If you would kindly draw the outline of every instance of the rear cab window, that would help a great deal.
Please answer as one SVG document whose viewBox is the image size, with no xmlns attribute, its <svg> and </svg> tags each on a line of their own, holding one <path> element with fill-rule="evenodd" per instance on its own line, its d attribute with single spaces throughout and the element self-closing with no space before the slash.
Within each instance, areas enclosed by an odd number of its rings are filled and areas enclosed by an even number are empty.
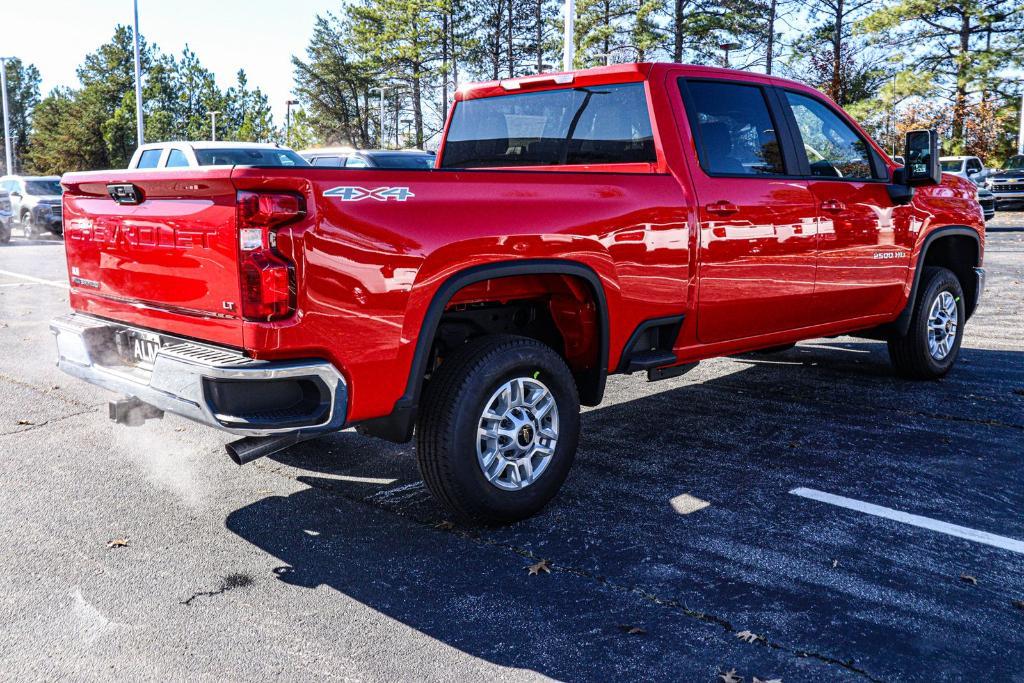
<svg viewBox="0 0 1024 683">
<path fill-rule="evenodd" d="M 165 167 L 189 167 L 189 162 L 185 154 L 180 149 L 171 149 L 165 163 Z"/>
<path fill-rule="evenodd" d="M 457 103 L 444 145 L 441 168 L 469 168 L 589 165 L 655 163 L 657 159 L 645 87 L 641 82 L 557 89 L 465 100 Z"/>
<path fill-rule="evenodd" d="M 144 151 L 140 154 L 137 166 L 138 169 L 153 169 L 157 168 L 163 149 L 149 149 Z"/>
</svg>

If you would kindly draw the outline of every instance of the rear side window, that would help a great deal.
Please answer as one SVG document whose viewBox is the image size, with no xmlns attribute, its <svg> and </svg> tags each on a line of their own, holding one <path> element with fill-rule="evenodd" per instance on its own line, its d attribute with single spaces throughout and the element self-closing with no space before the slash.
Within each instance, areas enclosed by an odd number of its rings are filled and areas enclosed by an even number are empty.
<svg viewBox="0 0 1024 683">
<path fill-rule="evenodd" d="M 717 81 L 687 81 L 683 87 L 689 92 L 687 107 L 689 120 L 697 141 L 698 155 L 702 166 L 707 173 L 727 175 L 782 175 L 786 172 L 781 153 L 778 137 L 763 90 L 759 86 Z"/>
<path fill-rule="evenodd" d="M 345 166 L 347 168 L 367 168 L 369 165 L 365 160 L 360 157 L 356 156 L 351 156 L 346 159 Z"/>
<path fill-rule="evenodd" d="M 808 161 L 812 176 L 839 178 L 849 180 L 874 180 L 870 153 L 867 144 L 842 118 L 823 103 L 810 97 L 786 91 L 786 98 L 794 116 Z"/>
<path fill-rule="evenodd" d="M 458 168 L 656 162 L 656 156 L 644 85 L 638 82 L 499 96 L 458 102 L 445 143 L 442 168 Z"/>
<path fill-rule="evenodd" d="M 166 167 L 186 167 L 190 165 L 187 158 L 183 152 L 177 149 L 171 149 L 165 164 Z"/>
<path fill-rule="evenodd" d="M 330 167 L 342 167 L 341 157 L 337 156 L 323 156 L 321 157 L 316 157 L 312 163 L 313 166 Z"/>
<path fill-rule="evenodd" d="M 150 149 L 142 152 L 139 158 L 137 168 L 142 169 L 148 169 L 157 168 L 158 163 L 162 152 L 160 149 Z"/>
</svg>

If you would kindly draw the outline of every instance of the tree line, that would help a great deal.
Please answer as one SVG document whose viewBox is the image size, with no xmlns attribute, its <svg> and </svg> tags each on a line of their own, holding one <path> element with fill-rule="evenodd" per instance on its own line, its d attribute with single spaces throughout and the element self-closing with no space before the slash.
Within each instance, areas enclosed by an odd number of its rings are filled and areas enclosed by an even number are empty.
<svg viewBox="0 0 1024 683">
<path fill-rule="evenodd" d="M 80 88 L 58 87 L 44 97 L 40 97 L 40 75 L 36 66 L 13 59 L 7 63 L 8 90 L 15 169 L 21 173 L 60 174 L 66 171 L 126 167 L 137 145 L 133 37 L 130 27 L 117 26 L 111 40 L 87 55 L 77 69 Z M 240 69 L 232 86 L 221 91 L 213 74 L 187 46 L 179 56 L 162 53 L 157 47 L 140 40 L 140 55 L 143 74 L 144 137 L 150 141 L 211 139 L 211 111 L 220 112 L 216 120 L 218 139 L 257 141 L 277 140 L 281 134 L 274 125 L 268 98 L 258 87 L 250 87 L 246 73 Z"/>
<path fill-rule="evenodd" d="M 721 44 L 732 44 L 729 66 L 794 78 L 818 88 L 847 109 L 884 145 L 895 146 L 905 130 L 926 126 L 941 130 L 944 152 L 976 154 L 997 166 L 1014 150 L 1021 80 L 1005 79 L 1005 74 L 1024 65 L 1024 2 L 1010 0 L 577 0 L 574 37 L 576 69 L 612 62 L 656 60 L 718 65 L 725 59 Z M 146 140 L 210 139 L 210 111 L 219 111 L 217 139 L 284 142 L 298 148 L 320 144 L 348 144 L 358 147 L 435 147 L 458 84 L 561 70 L 562 25 L 561 0 L 353 0 L 314 18 L 312 35 L 304 54 L 293 58 L 294 92 L 301 104 L 287 139 L 273 121 L 267 96 L 239 70 L 233 85 L 222 92 L 211 72 L 188 47 L 175 57 L 141 41 Z M 14 58 L 7 63 L 12 136 L 18 171 L 37 173 L 124 166 L 136 147 L 132 29 L 118 25 L 111 40 L 87 55 L 78 68 L 78 88 L 58 88 L 41 98 L 39 70 Z"/>
</svg>

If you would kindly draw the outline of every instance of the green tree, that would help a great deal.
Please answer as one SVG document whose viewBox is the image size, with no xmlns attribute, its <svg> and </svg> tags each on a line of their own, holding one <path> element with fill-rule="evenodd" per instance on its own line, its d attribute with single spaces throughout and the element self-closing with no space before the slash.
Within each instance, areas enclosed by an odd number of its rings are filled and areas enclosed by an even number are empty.
<svg viewBox="0 0 1024 683">
<path fill-rule="evenodd" d="M 18 160 L 26 154 L 30 136 L 33 111 L 40 101 L 40 86 L 41 78 L 38 70 L 33 64 L 25 64 L 17 57 L 5 61 L 10 131 L 15 168 L 25 165 Z M 5 140 L 0 136 L 0 165 L 5 164 Z M 5 173 L 14 171 L 4 168 Z"/>
</svg>

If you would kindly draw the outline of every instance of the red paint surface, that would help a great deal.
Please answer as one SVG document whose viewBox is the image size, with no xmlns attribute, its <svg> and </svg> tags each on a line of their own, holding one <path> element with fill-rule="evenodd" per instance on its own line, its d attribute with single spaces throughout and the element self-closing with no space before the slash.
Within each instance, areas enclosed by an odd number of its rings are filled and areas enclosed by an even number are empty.
<svg viewBox="0 0 1024 683">
<path fill-rule="evenodd" d="M 403 392 L 425 312 L 440 284 L 460 271 L 480 264 L 522 259 L 566 259 L 590 266 L 600 277 L 608 303 L 610 322 L 609 368 L 617 367 L 624 343 L 643 319 L 685 313 L 687 317 L 675 349 L 681 362 L 869 327 L 895 318 L 907 300 L 923 236 L 944 225 L 966 225 L 984 232 L 970 183 L 945 175 L 942 186 L 918 188 L 912 206 L 892 207 L 883 182 L 857 183 L 808 179 L 710 178 L 700 169 L 674 80 L 681 76 L 740 79 L 815 92 L 789 81 L 704 67 L 621 65 L 581 72 L 573 85 L 646 80 L 656 140 L 657 163 L 534 169 L 455 171 L 345 170 L 310 168 L 123 171 L 71 174 L 64 177 L 68 260 L 72 276 L 99 282 L 99 289 L 73 283 L 70 303 L 76 310 L 203 340 L 240 347 L 260 358 L 327 358 L 344 373 L 350 385 L 350 422 L 387 415 Z M 278 230 L 278 251 L 294 262 L 298 292 L 294 316 L 270 323 L 243 322 L 240 315 L 234 203 L 236 190 L 296 191 L 306 198 L 306 216 Z M 327 189 L 346 186 L 407 186 L 415 196 L 405 201 L 342 201 L 322 195 Z M 461 292 L 460 302 L 513 297 L 539 284 L 528 279 Z M 122 207 L 106 197 L 106 183 L 130 182 L 143 189 L 144 203 Z M 505 94 L 498 83 L 460 90 L 457 99 Z M 725 216 L 707 211 L 707 206 L 722 201 L 736 205 L 738 212 Z M 584 358 L 594 339 L 570 339 L 570 351 Z M 567 292 L 559 315 L 572 316 Z M 584 313 L 585 330 L 595 328 L 592 314 Z M 839 202 L 842 209 L 823 210 L 825 201 Z"/>
</svg>

